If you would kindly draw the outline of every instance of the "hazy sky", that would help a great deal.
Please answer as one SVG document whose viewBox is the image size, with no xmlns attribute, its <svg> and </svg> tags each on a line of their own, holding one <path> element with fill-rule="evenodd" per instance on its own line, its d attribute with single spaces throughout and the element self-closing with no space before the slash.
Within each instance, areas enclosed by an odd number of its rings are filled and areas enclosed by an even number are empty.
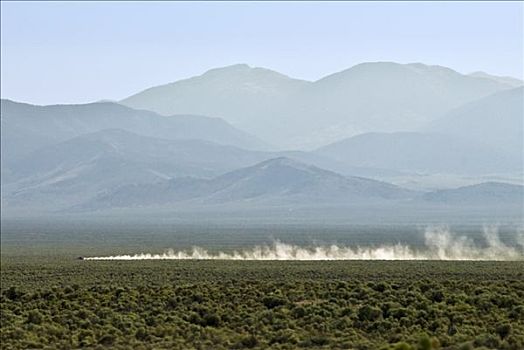
<svg viewBox="0 0 524 350">
<path fill-rule="evenodd" d="M 213 67 L 242 63 L 273 69 L 294 77 L 313 80 L 364 61 L 420 62 L 448 66 L 464 73 L 481 70 L 494 74 L 523 77 L 523 2 L 442 2 L 419 3 L 411 2 L 388 3 L 340 2 L 253 2 L 249 3 L 231 2 L 155 2 L 1 2 L 1 79 L 2 97 L 39 104 L 87 102 L 102 99 L 120 99 L 148 87 L 200 74 Z"/>
</svg>

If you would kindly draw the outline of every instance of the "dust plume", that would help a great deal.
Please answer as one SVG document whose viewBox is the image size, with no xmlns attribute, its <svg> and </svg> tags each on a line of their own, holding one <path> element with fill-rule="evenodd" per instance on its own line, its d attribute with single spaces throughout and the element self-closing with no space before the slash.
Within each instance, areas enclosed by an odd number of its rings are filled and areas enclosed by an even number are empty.
<svg viewBox="0 0 524 350">
<path fill-rule="evenodd" d="M 85 260 L 284 260 L 295 260 L 299 261 L 318 260 L 493 260 L 524 260 L 524 230 L 518 230 L 514 247 L 501 242 L 497 226 L 485 226 L 483 232 L 485 244 L 481 245 L 475 243 L 470 237 L 453 235 L 447 227 L 430 227 L 425 230 L 425 246 L 416 248 L 405 244 L 370 246 L 356 246 L 322 245 L 306 247 L 282 242 L 277 240 L 270 245 L 263 245 L 232 252 L 211 252 L 201 247 L 194 247 L 188 251 L 170 249 L 161 254 L 142 253 L 134 255 L 125 255 L 94 257 L 86 257 Z"/>
</svg>

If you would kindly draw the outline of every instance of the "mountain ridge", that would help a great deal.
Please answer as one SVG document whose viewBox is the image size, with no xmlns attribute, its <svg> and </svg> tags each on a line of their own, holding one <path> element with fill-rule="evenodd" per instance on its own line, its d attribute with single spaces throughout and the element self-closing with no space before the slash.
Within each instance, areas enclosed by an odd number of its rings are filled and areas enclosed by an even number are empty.
<svg viewBox="0 0 524 350">
<path fill-rule="evenodd" d="M 186 139 L 197 138 L 223 144 L 234 145 L 249 149 L 270 149 L 271 147 L 256 137 L 235 128 L 220 118 L 195 115 L 178 115 L 166 117 L 150 111 L 133 109 L 116 103 L 93 103 L 77 105 L 61 105 L 39 106 L 1 99 L 2 143 L 3 154 L 7 163 L 14 159 L 22 157 L 42 147 L 46 146 L 85 134 L 106 129 L 121 129 L 147 136 L 170 139 Z"/>
<path fill-rule="evenodd" d="M 314 204 L 321 202 L 333 203 L 378 200 L 389 200 L 406 199 L 414 193 L 394 185 L 379 181 L 358 177 L 345 177 L 336 173 L 284 157 L 277 157 L 206 180 L 190 178 L 174 179 L 155 184 L 135 185 L 124 186 L 98 197 L 86 204 L 83 208 L 91 208 L 126 207 L 140 205 L 167 205 L 182 201 L 189 201 L 208 205 L 235 202 L 261 203 L 275 205 L 282 205 L 287 203 Z"/>
<path fill-rule="evenodd" d="M 493 205 L 505 205 L 515 203 L 519 205 L 524 209 L 524 186 L 499 182 L 490 181 L 477 184 L 450 189 L 445 189 L 424 194 L 421 198 L 423 201 L 444 204 L 455 204 L 482 205 L 486 206 Z"/>
<path fill-rule="evenodd" d="M 464 139 L 468 141 L 487 145 L 495 149 L 499 149 L 522 157 L 522 148 L 524 144 L 524 86 L 501 91 L 451 110 L 425 127 L 425 131 L 443 133 Z"/>
<path fill-rule="evenodd" d="M 343 138 L 370 131 L 386 131 L 414 130 L 425 123 L 456 107 L 499 91 L 513 87 L 499 80 L 468 76 L 442 66 L 430 66 L 419 63 L 401 64 L 393 62 L 366 62 L 326 76 L 315 81 L 298 80 L 265 68 L 254 68 L 243 64 L 213 69 L 201 75 L 150 88 L 134 94 L 119 102 L 128 106 L 156 111 L 161 114 L 190 113 L 209 115 L 213 113 L 240 128 L 261 137 L 271 143 L 286 149 L 311 149 Z"/>
<path fill-rule="evenodd" d="M 400 132 L 388 133 L 375 132 L 362 134 L 342 140 L 320 148 L 313 152 L 354 166 L 400 170 L 423 173 L 455 173 L 459 174 L 486 173 L 501 171 L 523 171 L 518 156 L 514 157 L 505 153 L 495 151 L 484 145 L 473 144 L 453 136 L 436 133 L 408 132 Z"/>
</svg>

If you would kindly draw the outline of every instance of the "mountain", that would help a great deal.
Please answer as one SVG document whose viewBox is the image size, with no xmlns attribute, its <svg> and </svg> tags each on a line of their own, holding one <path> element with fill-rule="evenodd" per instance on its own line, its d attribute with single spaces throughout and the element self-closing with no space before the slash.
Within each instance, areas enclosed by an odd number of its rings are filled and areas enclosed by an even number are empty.
<svg viewBox="0 0 524 350">
<path fill-rule="evenodd" d="M 153 87 L 122 100 L 122 104 L 135 108 L 151 110 L 164 115 L 177 114 L 194 114 L 213 115 L 224 119 L 236 126 L 257 134 L 270 135 L 283 125 L 279 114 L 286 110 L 288 101 L 310 83 L 305 81 L 291 78 L 271 70 L 262 68 L 252 68 L 244 64 L 236 65 L 214 69 L 208 71 L 202 75 L 160 86 Z"/>
<path fill-rule="evenodd" d="M 345 128 L 357 126 L 360 132 L 375 131 L 397 131 L 410 130 L 431 120 L 448 110 L 500 90 L 510 88 L 510 86 L 483 79 L 468 77 L 448 68 L 439 66 L 430 66 L 418 63 L 412 64 L 400 64 L 389 62 L 373 62 L 360 64 L 316 81 L 308 92 L 307 99 L 312 118 L 318 119 L 320 115 L 329 121 L 329 127 Z M 316 127 L 323 127 L 318 123 Z"/>
<path fill-rule="evenodd" d="M 493 148 L 509 152 L 522 160 L 524 145 L 524 86 L 514 89 L 502 91 L 479 100 L 475 101 L 453 110 L 431 123 L 426 127 L 426 131 L 443 133 L 476 143 L 488 145 Z"/>
<path fill-rule="evenodd" d="M 3 195 L 8 201 L 6 205 L 38 205 L 51 200 L 53 204 L 69 205 L 78 201 L 84 201 L 102 191 L 106 191 L 125 184 L 142 183 L 151 183 L 175 177 L 191 176 L 212 177 L 239 167 L 253 164 L 267 157 L 263 152 L 250 151 L 230 146 L 221 145 L 201 140 L 169 140 L 143 136 L 119 129 L 109 129 L 83 135 L 39 149 L 11 163 L 9 176 L 3 180 Z"/>
<path fill-rule="evenodd" d="M 267 149 L 268 146 L 256 138 L 236 129 L 221 119 L 192 115 L 162 116 L 149 111 L 136 110 L 114 103 L 95 103 L 79 105 L 66 105 L 38 106 L 15 102 L 7 100 L 1 100 L 1 133 L 2 159 L 8 166 L 12 161 L 21 158 L 38 149 L 85 134 L 107 129 L 122 129 L 142 135 L 167 139 L 199 139 L 227 145 L 232 145 L 249 149 Z"/>
<path fill-rule="evenodd" d="M 362 200 L 371 198 L 392 199 L 404 198 L 411 193 L 396 186 L 378 181 L 357 177 L 346 177 L 333 172 L 284 157 L 280 157 L 262 162 L 250 167 L 237 170 L 223 175 L 212 180 L 220 191 L 214 191 L 208 198 L 219 201 L 242 200 L 265 197 L 275 197 L 300 198 L 318 200 L 332 200 L 343 201 Z"/>
<path fill-rule="evenodd" d="M 79 168 L 93 167 L 110 158 L 119 163 L 133 163 L 142 169 L 125 176 L 132 182 L 147 182 L 146 179 L 154 180 L 185 176 L 209 178 L 243 167 L 276 157 L 286 157 L 345 174 L 355 174 L 359 176 L 378 176 L 382 174 L 398 174 L 398 172 L 380 169 L 353 167 L 317 154 L 298 151 L 269 152 L 248 150 L 232 146 L 222 145 L 207 141 L 194 139 L 169 140 L 145 136 L 119 129 L 107 129 L 82 135 L 52 145 L 43 147 L 11 162 L 9 176 L 3 179 L 4 184 L 16 183 L 23 184 L 38 182 L 48 183 L 52 178 L 60 179 L 68 173 L 76 173 Z M 143 179 L 138 175 L 142 173 L 149 174 Z M 114 173 L 112 178 L 119 178 Z"/>
<path fill-rule="evenodd" d="M 487 182 L 479 184 L 451 189 L 437 191 L 424 194 L 422 197 L 423 201 L 444 204 L 477 205 L 496 206 L 515 205 L 524 206 L 524 186 L 518 185 L 495 182 Z"/>
<path fill-rule="evenodd" d="M 246 206 L 263 204 L 268 205 L 283 205 L 293 203 L 303 205 L 315 205 L 343 203 L 364 203 L 372 201 L 397 200 L 413 197 L 413 192 L 387 183 L 358 177 L 347 177 L 284 157 L 280 157 L 262 162 L 250 167 L 242 168 L 208 180 L 191 178 L 172 179 L 155 184 L 133 185 L 123 186 L 113 191 L 101 195 L 84 205 L 83 208 L 96 209 L 115 207 L 125 207 L 175 204 L 176 202 L 187 201 L 199 205 L 239 202 Z"/>
<path fill-rule="evenodd" d="M 522 163 L 520 157 L 514 157 L 503 152 L 499 152 L 483 145 L 479 145 L 447 135 L 431 133 L 398 132 L 396 133 L 368 133 L 349 138 L 318 149 L 316 153 L 353 166 L 375 168 L 382 168 L 408 172 L 427 173 L 474 174 L 481 174 L 517 171 L 522 171 Z"/>
<path fill-rule="evenodd" d="M 452 109 L 499 91 L 512 88 L 512 83 L 461 74 L 448 68 L 421 64 L 402 64 L 387 62 L 373 62 L 361 64 L 313 82 L 294 79 L 267 69 L 238 65 L 211 70 L 199 76 L 165 85 L 151 88 L 124 99 L 121 103 L 131 107 L 150 110 L 166 115 L 183 113 L 213 115 L 224 119 L 236 126 L 284 148 L 312 148 L 364 132 L 414 130 Z"/>
<path fill-rule="evenodd" d="M 358 174 L 378 174 L 386 171 L 346 166 L 323 156 L 302 152 L 270 152 L 252 151 L 201 140 L 168 140 L 140 135 L 119 129 L 108 129 L 75 137 L 49 146 L 43 147 L 21 158 L 11 162 L 9 175 L 2 178 L 2 188 L 6 206 L 17 207 L 67 207 L 89 199 L 102 192 L 107 192 L 124 185 L 156 183 L 175 178 L 179 179 L 185 177 L 210 178 L 275 157 L 285 156 L 301 161 L 336 170 Z"/>
<path fill-rule="evenodd" d="M 76 137 L 50 146 L 44 147 L 13 163 L 11 167 L 12 175 L 17 178 L 38 177 L 47 174 L 55 176 L 64 171 L 72 171 L 76 168 L 110 158 L 120 163 L 130 163 L 141 164 L 146 171 L 157 174 L 156 178 L 167 178 L 185 176 L 212 177 L 238 167 L 253 164 L 266 156 L 264 152 L 251 151 L 201 140 L 172 140 L 155 138 L 140 135 L 119 129 L 107 129 Z"/>
<path fill-rule="evenodd" d="M 524 85 L 524 81 L 512 77 L 506 76 L 499 76 L 491 75 L 481 71 L 471 73 L 468 75 L 474 77 L 478 78 L 482 78 L 492 80 L 501 83 L 505 84 L 510 85 L 513 87 L 519 87 Z"/>
</svg>

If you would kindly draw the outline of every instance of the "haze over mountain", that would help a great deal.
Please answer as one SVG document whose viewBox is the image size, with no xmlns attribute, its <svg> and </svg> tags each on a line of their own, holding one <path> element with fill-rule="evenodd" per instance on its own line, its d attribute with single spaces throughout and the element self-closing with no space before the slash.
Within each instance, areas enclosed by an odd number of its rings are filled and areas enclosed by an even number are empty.
<svg viewBox="0 0 524 350">
<path fill-rule="evenodd" d="M 482 74 L 463 75 L 441 66 L 379 62 L 362 64 L 313 82 L 294 79 L 270 70 L 240 65 L 211 70 L 201 76 L 150 89 L 122 102 L 146 109 L 142 104 L 160 106 L 165 115 L 108 102 L 77 105 L 36 106 L 5 100 L 1 100 L 2 146 L 2 216 L 7 212 L 45 213 L 60 212 L 73 208 L 90 211 L 117 208 L 167 207 L 180 205 L 201 208 L 235 205 L 248 208 L 269 207 L 276 208 L 367 205 L 372 210 L 401 204 L 408 211 L 419 205 L 453 206 L 463 200 L 466 206 L 474 199 L 488 208 L 507 195 L 507 186 L 472 187 L 483 194 L 476 197 L 474 191 L 458 189 L 420 196 L 424 192 L 490 181 L 522 183 L 523 165 L 522 147 L 524 90 L 515 80 Z M 313 151 L 281 149 L 273 151 L 263 138 L 285 145 L 325 145 Z M 507 202 L 517 209 L 518 205 L 513 199 Z"/>
<path fill-rule="evenodd" d="M 367 133 L 349 138 L 318 149 L 316 153 L 339 161 L 344 163 L 362 167 L 391 169 L 400 171 L 421 173 L 480 174 L 503 172 L 522 172 L 522 159 L 517 152 L 510 154 L 491 148 L 485 145 L 467 141 L 456 137 L 442 134 L 413 132 L 398 132 L 396 133 Z"/>
<path fill-rule="evenodd" d="M 44 147 L 12 163 L 11 170 L 12 176 L 18 179 L 30 176 L 39 177 L 45 174 L 52 176 L 56 176 L 62 172 L 70 172 L 79 167 L 84 167 L 88 164 L 95 164 L 109 158 L 119 163 L 128 163 L 141 164 L 144 171 L 149 172 L 159 178 L 168 178 L 180 176 L 187 176 L 210 177 L 247 164 L 252 164 L 264 158 L 264 152 L 250 151 L 232 146 L 222 145 L 202 140 L 195 139 L 185 140 L 170 140 L 144 136 L 119 129 L 106 129 L 97 132 L 81 135 L 59 143 Z"/>
<path fill-rule="evenodd" d="M 468 142 L 487 145 L 494 149 L 506 152 L 519 159 L 522 165 L 524 142 L 524 86 L 500 92 L 462 106 L 447 113 L 442 117 L 430 123 L 426 130 L 442 133 L 460 138 Z"/>
<path fill-rule="evenodd" d="M 37 150 L 24 157 L 11 162 L 9 170 L 2 178 L 3 194 L 6 206 L 71 206 L 92 197 L 100 192 L 108 191 L 127 184 L 140 184 L 155 183 L 163 180 L 182 177 L 211 178 L 230 171 L 276 157 L 285 156 L 342 172 L 364 175 L 391 174 L 387 170 L 354 167 L 317 155 L 304 152 L 270 152 L 252 151 L 202 140 L 167 140 L 140 135 L 119 129 L 108 129 L 82 135 Z"/>
<path fill-rule="evenodd" d="M 493 206 L 505 206 L 513 204 L 519 206 L 524 210 L 524 186 L 494 182 L 488 182 L 452 189 L 448 189 L 427 193 L 422 196 L 423 201 L 445 204 L 449 204 Z"/>
<path fill-rule="evenodd" d="M 211 177 L 242 166 L 250 165 L 265 158 L 265 153 L 241 149 L 233 146 L 222 145 L 202 140 L 168 140 L 140 135 L 119 129 L 108 129 L 82 135 L 58 143 L 43 147 L 21 158 L 11 162 L 8 173 L 3 177 L 3 196 L 9 206 L 39 206 L 52 199 L 50 206 L 69 206 L 88 199 L 102 191 L 106 191 L 125 184 L 148 183 L 157 182 L 163 179 L 186 176 Z"/>
<path fill-rule="evenodd" d="M 122 100 L 121 103 L 131 107 L 150 110 L 166 115 L 182 113 L 212 115 L 223 118 L 242 129 L 254 134 L 271 143 L 286 148 L 309 148 L 328 144 L 334 141 L 365 132 L 414 130 L 454 108 L 496 92 L 514 87 L 514 83 L 502 80 L 461 74 L 448 68 L 421 64 L 402 64 L 387 62 L 374 62 L 360 64 L 313 82 L 294 79 L 273 71 L 261 68 L 252 68 L 246 65 L 237 65 L 211 70 L 200 76 L 148 89 Z"/>
<path fill-rule="evenodd" d="M 237 129 L 220 119 L 201 116 L 187 115 L 180 115 L 167 117 L 148 111 L 136 110 L 114 103 L 95 103 L 80 105 L 66 105 L 38 106 L 15 102 L 7 100 L 1 100 L 1 141 L 3 160 L 7 165 L 12 161 L 20 158 L 40 148 L 81 135 L 106 129 L 121 129 L 147 136 L 169 139 L 198 139 L 215 142 L 221 144 L 233 145 L 249 149 L 268 149 L 267 145 L 255 137 Z"/>
<path fill-rule="evenodd" d="M 470 73 L 469 76 L 480 78 L 483 78 L 496 81 L 501 83 L 510 85 L 514 87 L 520 87 L 524 85 L 524 81 L 523 80 L 507 76 L 497 76 L 486 73 L 482 71 L 478 71 L 476 72 Z"/>
<path fill-rule="evenodd" d="M 423 193 L 408 190 L 384 182 L 356 177 L 347 177 L 283 157 L 264 161 L 253 166 L 239 169 L 211 179 L 199 179 L 188 177 L 167 180 L 149 184 L 134 184 L 121 186 L 111 191 L 105 192 L 86 202 L 74 207 L 74 211 L 97 211 L 118 208 L 204 208 L 239 207 L 244 209 L 269 208 L 320 208 L 324 206 L 342 209 L 364 207 L 381 214 L 393 210 L 408 212 L 412 210 L 459 210 L 467 210 L 472 207 L 491 208 L 495 210 L 504 210 L 510 208 L 524 208 L 524 186 L 493 182 L 487 182 L 469 186 Z"/>
<path fill-rule="evenodd" d="M 247 206 L 260 204 L 283 205 L 291 203 L 298 203 L 302 205 L 317 205 L 323 203 L 349 203 L 368 202 L 372 200 L 392 200 L 409 198 L 413 192 L 383 182 L 357 177 L 347 177 L 287 158 L 282 157 L 265 161 L 253 166 L 236 170 L 209 180 L 190 178 L 174 179 L 153 184 L 140 184 L 123 186 L 106 194 L 99 196 L 85 206 L 91 210 L 110 207 L 126 207 L 150 205 L 167 205 L 182 201 L 189 201 L 199 203 L 216 204 L 234 202 L 240 202 Z"/>
</svg>

